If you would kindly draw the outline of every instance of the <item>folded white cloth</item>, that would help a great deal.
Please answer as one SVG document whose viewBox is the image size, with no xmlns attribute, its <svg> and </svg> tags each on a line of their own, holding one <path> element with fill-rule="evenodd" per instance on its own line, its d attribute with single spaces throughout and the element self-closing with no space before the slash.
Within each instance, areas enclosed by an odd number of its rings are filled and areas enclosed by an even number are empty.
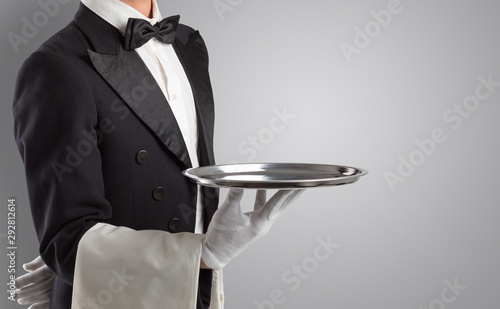
<svg viewBox="0 0 500 309">
<path fill-rule="evenodd" d="M 205 235 L 186 233 L 171 234 L 167 232 L 155 230 L 136 231 L 125 227 L 118 227 L 103 223 L 98 223 L 84 234 L 79 243 L 76 261 L 73 289 L 72 309 L 107 308 L 105 309 L 170 308 L 196 309 L 198 282 L 202 244 Z M 223 309 L 222 283 L 215 282 L 212 291 L 215 297 L 211 309 Z M 220 274 L 216 273 L 214 280 L 221 279 Z"/>
</svg>

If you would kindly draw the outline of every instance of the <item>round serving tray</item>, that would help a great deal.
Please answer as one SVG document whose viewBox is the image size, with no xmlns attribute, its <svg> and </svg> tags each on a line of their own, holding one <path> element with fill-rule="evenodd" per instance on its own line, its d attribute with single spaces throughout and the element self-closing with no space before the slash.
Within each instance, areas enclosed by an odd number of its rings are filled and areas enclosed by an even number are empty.
<svg viewBox="0 0 500 309">
<path fill-rule="evenodd" d="M 226 188 L 278 189 L 292 189 L 342 185 L 356 182 L 362 176 L 369 173 L 364 169 L 347 166 L 323 164 L 301 163 L 244 163 L 242 164 L 231 164 L 207 166 L 187 169 L 183 171 L 183 174 L 203 186 Z"/>
</svg>

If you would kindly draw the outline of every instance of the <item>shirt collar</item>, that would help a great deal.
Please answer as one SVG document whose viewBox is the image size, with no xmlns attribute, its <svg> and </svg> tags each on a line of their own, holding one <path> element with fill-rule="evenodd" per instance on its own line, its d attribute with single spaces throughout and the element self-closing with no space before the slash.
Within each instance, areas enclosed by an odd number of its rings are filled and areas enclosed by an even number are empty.
<svg viewBox="0 0 500 309">
<path fill-rule="evenodd" d="M 123 34 L 125 34 L 127 23 L 129 18 L 136 18 L 143 19 L 149 22 L 153 25 L 160 21 L 162 19 L 156 0 L 152 0 L 153 6 L 153 18 L 148 18 L 130 6 L 118 0 L 80 0 L 84 5 L 103 19 L 113 26 Z"/>
</svg>

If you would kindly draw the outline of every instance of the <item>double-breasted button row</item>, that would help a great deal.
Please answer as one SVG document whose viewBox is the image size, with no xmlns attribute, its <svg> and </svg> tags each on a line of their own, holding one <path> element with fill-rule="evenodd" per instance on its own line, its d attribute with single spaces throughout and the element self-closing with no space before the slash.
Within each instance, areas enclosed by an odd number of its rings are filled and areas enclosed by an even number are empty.
<svg viewBox="0 0 500 309">
<path fill-rule="evenodd" d="M 144 150 L 140 150 L 135 156 L 136 162 L 140 165 L 146 164 L 150 157 L 148 151 Z M 166 194 L 164 187 L 158 186 L 152 192 L 152 196 L 154 200 L 159 201 L 164 199 Z"/>
<path fill-rule="evenodd" d="M 136 161 L 139 165 L 143 165 L 147 163 L 149 159 L 150 156 L 147 150 L 141 150 L 137 152 L 135 157 Z M 154 200 L 159 201 L 163 200 L 166 196 L 166 192 L 164 188 L 160 186 L 157 187 L 152 190 L 152 196 Z M 169 221 L 168 225 L 168 229 L 172 232 L 177 232 L 181 230 L 181 226 L 182 226 L 181 220 L 177 218 L 174 218 Z"/>
</svg>

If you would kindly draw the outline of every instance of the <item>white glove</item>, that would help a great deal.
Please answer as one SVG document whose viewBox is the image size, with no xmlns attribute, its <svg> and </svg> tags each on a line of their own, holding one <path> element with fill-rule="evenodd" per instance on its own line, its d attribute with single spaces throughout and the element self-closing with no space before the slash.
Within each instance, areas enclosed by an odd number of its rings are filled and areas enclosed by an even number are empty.
<svg viewBox="0 0 500 309">
<path fill-rule="evenodd" d="M 44 263 L 40 256 L 39 256 L 32 261 L 23 265 L 23 268 L 29 272 L 15 279 L 16 293 L 16 298 L 19 304 L 24 305 L 32 305 L 27 309 L 49 309 L 50 297 L 51 297 L 54 274 Z"/>
<path fill-rule="evenodd" d="M 277 218 L 284 213 L 286 207 L 302 193 L 304 189 L 296 190 L 279 190 L 270 200 L 266 202 L 266 190 L 258 190 L 255 202 L 254 211 L 247 214 L 243 214 L 240 204 L 243 193 L 243 189 L 231 189 L 228 194 L 225 201 L 215 213 L 209 226 L 204 240 L 202 246 L 202 259 L 206 266 L 213 269 L 221 269 L 231 260 L 242 252 L 253 243 L 267 233 Z"/>
</svg>

